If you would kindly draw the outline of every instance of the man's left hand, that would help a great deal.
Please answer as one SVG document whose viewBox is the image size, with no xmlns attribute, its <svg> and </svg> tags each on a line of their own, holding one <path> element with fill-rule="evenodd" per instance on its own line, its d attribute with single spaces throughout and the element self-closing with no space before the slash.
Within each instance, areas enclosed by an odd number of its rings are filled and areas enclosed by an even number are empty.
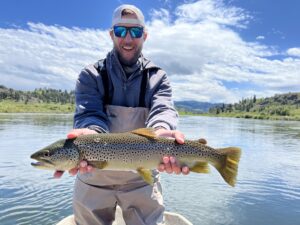
<svg viewBox="0 0 300 225">
<path fill-rule="evenodd" d="M 174 156 L 164 156 L 162 160 L 163 162 L 158 166 L 158 170 L 161 172 L 166 172 L 170 174 L 174 173 L 177 174 L 181 174 L 181 173 L 185 175 L 189 174 L 189 169 L 187 166 L 181 167 L 180 166 Z M 167 130 L 162 128 L 155 131 L 156 135 L 160 137 L 173 138 L 175 138 L 176 142 L 180 144 L 184 144 L 184 134 L 179 131 L 175 130 Z"/>
</svg>

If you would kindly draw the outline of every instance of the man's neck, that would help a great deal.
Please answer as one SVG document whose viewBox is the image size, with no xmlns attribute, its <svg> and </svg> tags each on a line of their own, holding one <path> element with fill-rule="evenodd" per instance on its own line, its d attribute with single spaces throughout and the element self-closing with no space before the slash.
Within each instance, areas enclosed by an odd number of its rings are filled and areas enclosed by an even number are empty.
<svg viewBox="0 0 300 225">
<path fill-rule="evenodd" d="M 138 70 L 140 69 L 141 65 L 141 64 L 140 60 L 137 60 L 137 62 L 135 64 L 131 65 L 130 66 L 121 64 L 125 73 L 127 77 L 128 78 Z"/>
<path fill-rule="evenodd" d="M 130 65 L 126 65 L 123 63 L 122 62 L 119 58 L 118 54 L 114 48 L 112 52 L 114 56 L 117 60 L 118 60 L 127 78 L 128 78 L 132 75 L 136 73 L 142 66 L 142 59 L 143 61 L 141 54 L 140 56 L 134 64 Z"/>
</svg>

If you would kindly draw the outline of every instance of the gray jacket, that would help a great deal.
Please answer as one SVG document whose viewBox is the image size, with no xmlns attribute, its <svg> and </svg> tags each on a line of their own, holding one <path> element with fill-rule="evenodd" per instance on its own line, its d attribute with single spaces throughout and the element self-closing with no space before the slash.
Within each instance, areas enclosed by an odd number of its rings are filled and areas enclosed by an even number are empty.
<svg viewBox="0 0 300 225">
<path fill-rule="evenodd" d="M 172 100 L 172 92 L 170 84 L 166 74 L 164 71 L 142 56 L 139 59 L 142 66 L 138 71 L 127 79 L 126 75 L 120 63 L 113 50 L 106 55 L 106 68 L 109 80 L 109 87 L 110 105 L 114 105 L 130 107 L 139 107 L 139 97 L 142 78 L 143 70 L 149 70 L 149 78 L 145 94 L 145 104 L 149 111 L 149 115 L 145 123 L 145 127 L 156 127 L 161 126 L 167 129 L 176 129 L 178 119 L 178 115 Z M 91 126 L 96 127 L 105 132 L 109 132 L 108 123 L 108 119 L 105 111 L 104 100 L 104 90 L 103 81 L 101 76 L 96 69 L 94 65 L 89 65 L 83 69 L 79 75 L 76 85 L 75 91 L 76 109 L 74 117 L 74 128 L 83 128 Z"/>
</svg>

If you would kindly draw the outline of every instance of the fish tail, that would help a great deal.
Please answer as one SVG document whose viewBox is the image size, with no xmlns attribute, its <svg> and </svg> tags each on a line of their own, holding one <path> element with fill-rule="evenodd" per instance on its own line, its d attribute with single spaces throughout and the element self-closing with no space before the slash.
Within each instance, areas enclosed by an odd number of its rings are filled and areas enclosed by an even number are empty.
<svg viewBox="0 0 300 225">
<path fill-rule="evenodd" d="M 232 186 L 236 186 L 235 185 L 238 169 L 238 164 L 240 159 L 241 153 L 241 149 L 236 147 L 230 147 L 226 148 L 218 149 L 219 153 L 224 156 L 220 162 L 221 163 L 219 163 L 215 165 L 216 169 L 220 172 L 221 175 L 228 184 Z"/>
</svg>

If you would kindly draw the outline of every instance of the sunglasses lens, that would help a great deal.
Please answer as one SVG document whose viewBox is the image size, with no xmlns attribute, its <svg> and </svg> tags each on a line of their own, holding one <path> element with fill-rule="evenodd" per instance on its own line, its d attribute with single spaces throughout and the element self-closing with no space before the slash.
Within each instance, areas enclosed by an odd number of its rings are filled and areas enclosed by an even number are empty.
<svg viewBox="0 0 300 225">
<path fill-rule="evenodd" d="M 126 35 L 127 31 L 126 27 L 119 26 L 115 26 L 114 28 L 114 32 L 115 36 L 122 38 L 124 38 Z"/>
<path fill-rule="evenodd" d="M 138 38 L 142 37 L 143 33 L 143 28 L 141 27 L 134 27 L 130 28 L 130 33 L 133 39 L 134 38 Z"/>
<path fill-rule="evenodd" d="M 122 38 L 126 37 L 127 31 L 128 29 L 130 32 L 130 34 L 132 38 L 138 38 L 142 37 L 143 33 L 143 28 L 141 27 L 129 27 L 129 28 L 121 26 L 114 26 L 114 33 L 116 37 Z"/>
</svg>

